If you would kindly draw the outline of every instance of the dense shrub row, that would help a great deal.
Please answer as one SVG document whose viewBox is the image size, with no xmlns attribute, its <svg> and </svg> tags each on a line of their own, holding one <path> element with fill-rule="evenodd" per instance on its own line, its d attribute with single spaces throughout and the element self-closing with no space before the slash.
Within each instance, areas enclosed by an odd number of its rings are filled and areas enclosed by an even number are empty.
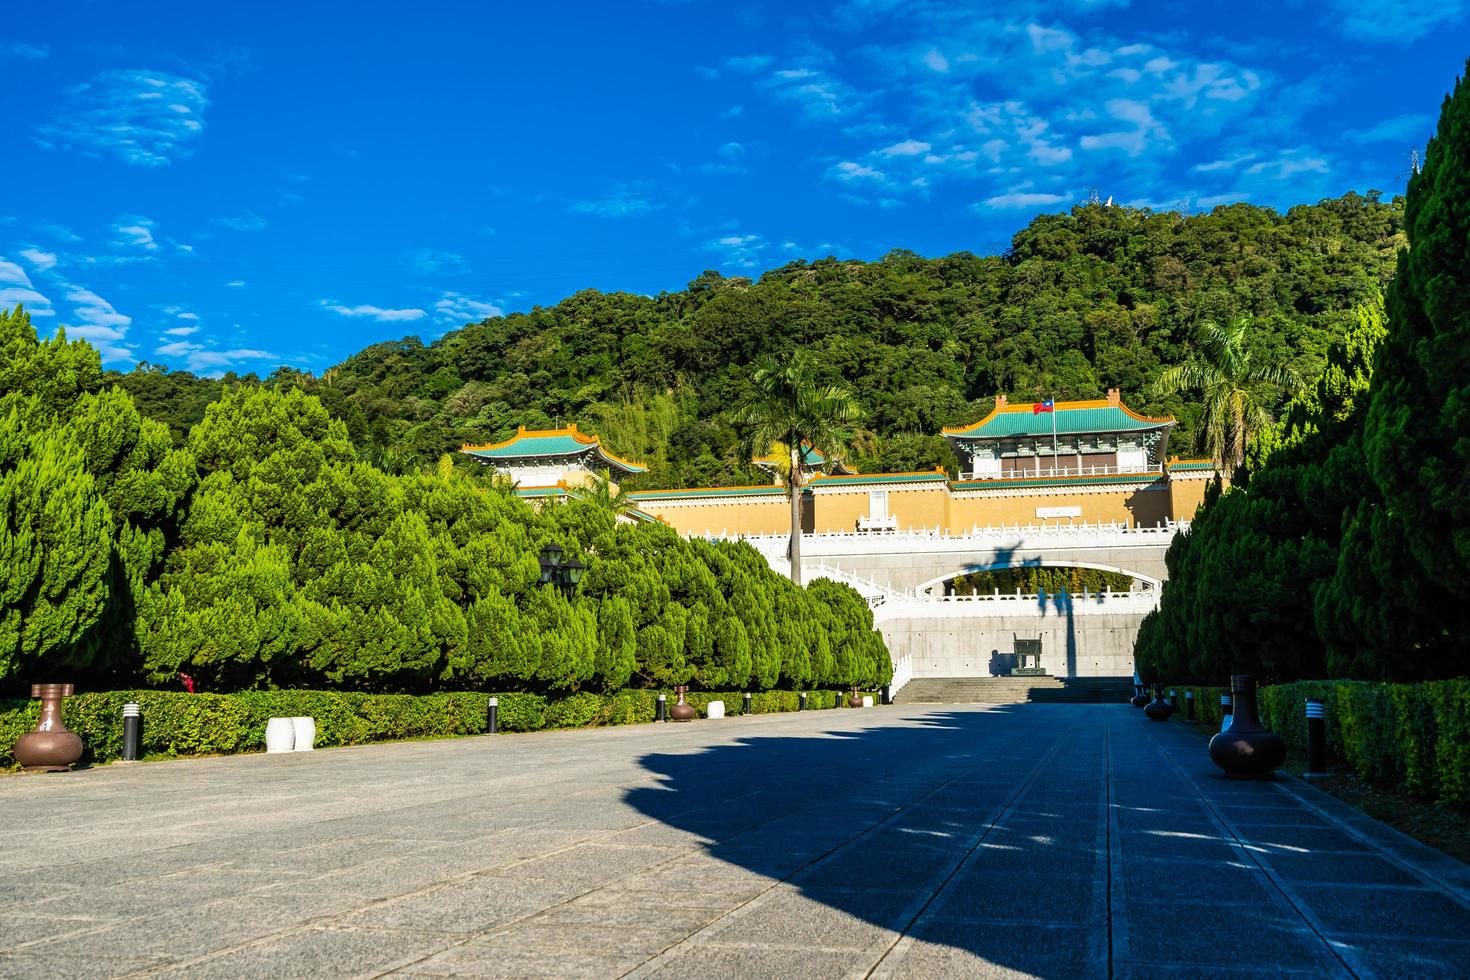
<svg viewBox="0 0 1470 980">
<path fill-rule="evenodd" d="M 1294 754 L 1306 755 L 1307 739 L 1304 702 L 1309 696 L 1326 701 L 1328 756 L 1332 764 L 1345 766 L 1377 787 L 1460 806 L 1470 805 L 1470 680 L 1461 679 L 1410 684 L 1387 684 L 1353 681 L 1304 681 L 1260 688 L 1258 696 L 1261 723 L 1282 736 Z M 1220 687 L 1194 687 L 1198 719 L 1217 729 L 1221 718 L 1219 696 L 1228 689 Z"/>
<path fill-rule="evenodd" d="M 507 484 L 463 471 L 447 456 L 436 471 L 393 476 L 360 459 L 343 425 L 312 396 L 248 387 L 234 390 L 210 406 L 182 446 L 174 447 L 165 427 L 141 416 L 126 391 L 104 388 L 98 352 L 83 341 L 39 340 L 25 312 L 0 313 L 0 694 L 23 692 L 30 681 L 73 682 L 85 690 L 150 686 L 206 692 L 310 688 L 405 694 L 497 690 L 549 694 L 690 685 L 707 690 L 882 686 L 891 677 L 891 662 L 865 601 L 849 587 L 822 580 L 803 590 L 780 576 L 747 544 L 683 540 L 670 526 L 620 522 L 618 501 L 609 495 L 533 510 Z M 540 587 L 539 554 L 552 541 L 588 568 L 574 596 Z"/>
<path fill-rule="evenodd" d="M 121 757 L 121 709 L 127 701 L 139 701 L 144 719 L 142 752 L 146 756 L 181 756 L 237 753 L 263 750 L 265 726 L 270 717 L 312 716 L 316 721 L 318 747 L 366 744 L 373 742 L 482 734 L 487 728 L 488 693 L 450 693 L 419 696 L 318 691 L 241 692 L 234 694 L 194 694 L 140 690 L 81 694 L 65 701 L 64 715 L 67 726 L 81 736 L 87 747 L 83 762 L 106 763 Z M 579 693 L 561 698 L 518 692 L 497 694 L 499 728 L 511 732 L 650 722 L 655 719 L 657 690 L 625 690 L 609 694 Z M 40 702 L 0 699 L 0 769 L 14 767 L 11 751 L 17 737 L 35 726 Z M 799 693 L 779 690 L 752 694 L 752 714 L 794 711 L 799 708 Z M 687 697 L 702 715 L 709 701 L 723 700 L 729 715 L 743 712 L 743 692 L 700 692 Z M 821 690 L 808 692 L 808 709 L 838 707 L 844 692 Z"/>
</svg>

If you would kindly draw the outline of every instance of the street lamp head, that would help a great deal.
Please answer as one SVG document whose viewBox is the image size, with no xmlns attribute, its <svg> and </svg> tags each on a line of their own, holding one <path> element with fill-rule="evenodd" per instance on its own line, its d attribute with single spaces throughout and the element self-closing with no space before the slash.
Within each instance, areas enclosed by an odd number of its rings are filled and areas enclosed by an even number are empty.
<svg viewBox="0 0 1470 980">
<path fill-rule="evenodd" d="M 543 564 L 548 564 L 553 567 L 560 566 L 563 553 L 562 547 L 553 540 L 543 547 L 541 554 Z"/>
<path fill-rule="evenodd" d="M 571 586 L 575 587 L 581 580 L 586 570 L 586 566 L 573 558 L 565 563 L 562 567 L 567 580 Z"/>
</svg>

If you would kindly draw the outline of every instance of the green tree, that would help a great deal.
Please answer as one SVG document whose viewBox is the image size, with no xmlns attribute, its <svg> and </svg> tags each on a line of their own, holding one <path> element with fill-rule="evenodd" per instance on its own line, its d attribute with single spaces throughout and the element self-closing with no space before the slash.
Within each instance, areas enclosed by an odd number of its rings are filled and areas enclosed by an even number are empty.
<svg viewBox="0 0 1470 980">
<path fill-rule="evenodd" d="M 1380 359 L 1365 430 L 1365 450 L 1370 472 L 1418 562 L 1454 595 L 1470 592 L 1470 209 L 1470 64 L 1460 79 L 1442 105 L 1437 132 L 1426 147 L 1423 168 L 1410 179 L 1405 217 L 1411 247 L 1399 254 L 1397 274 L 1387 296 L 1391 325 Z M 1464 618 L 1453 616 L 1455 641 L 1464 645 Z"/>
<path fill-rule="evenodd" d="M 1295 374 L 1282 364 L 1261 362 L 1245 342 L 1249 321 L 1241 318 L 1225 329 L 1212 322 L 1201 323 L 1195 353 L 1183 363 L 1168 368 L 1159 375 L 1152 389 L 1159 395 L 1172 395 L 1191 390 L 1202 393 L 1202 446 L 1217 463 L 1235 468 L 1243 464 L 1248 443 L 1272 423 L 1268 408 L 1283 388 L 1290 389 L 1298 383 Z"/>
<path fill-rule="evenodd" d="M 760 360 L 751 375 L 752 391 L 745 403 L 734 413 L 736 422 L 748 428 L 750 445 L 768 446 L 779 441 L 788 447 L 790 462 L 785 479 L 790 497 L 791 524 L 789 553 L 791 580 L 801 585 L 802 471 L 798 454 L 803 443 L 821 447 L 823 451 L 834 455 L 849 437 L 849 426 L 859 420 L 862 414 L 851 388 L 838 384 L 824 384 L 819 380 L 813 356 L 801 350 L 782 361 L 769 356 Z"/>
</svg>

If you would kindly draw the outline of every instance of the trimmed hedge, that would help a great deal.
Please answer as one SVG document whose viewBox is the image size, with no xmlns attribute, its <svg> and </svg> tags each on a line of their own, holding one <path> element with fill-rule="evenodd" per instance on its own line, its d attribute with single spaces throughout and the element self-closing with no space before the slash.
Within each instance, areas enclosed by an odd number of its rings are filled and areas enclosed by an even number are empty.
<svg viewBox="0 0 1470 980">
<path fill-rule="evenodd" d="M 1470 806 L 1470 680 L 1462 679 L 1396 684 L 1355 681 L 1304 681 L 1259 688 L 1258 703 L 1262 724 L 1284 737 L 1292 753 L 1306 756 L 1307 738 L 1304 703 L 1309 696 L 1326 702 L 1326 738 L 1329 761 L 1351 769 L 1364 780 L 1380 788 L 1458 806 Z M 1195 690 L 1197 719 L 1218 729 L 1221 717 L 1219 697 L 1227 687 L 1177 687 L 1182 698 L 1184 690 Z"/>
<path fill-rule="evenodd" d="M 422 696 L 315 691 L 240 692 L 232 695 L 145 691 L 84 693 L 65 700 L 65 724 L 83 738 L 86 748 L 82 762 L 104 763 L 121 757 L 122 707 L 128 701 L 139 701 L 144 719 L 142 753 L 146 757 L 228 754 L 263 750 L 265 726 L 270 717 L 313 716 L 317 726 L 316 747 L 326 747 L 420 738 L 453 737 L 485 733 L 489 693 L 453 693 Z M 501 731 L 516 732 L 653 722 L 658 691 L 625 690 L 609 694 L 579 693 L 555 699 L 528 693 L 499 693 L 498 723 Z M 15 768 L 12 747 L 20 735 L 35 728 L 40 702 L 0 698 L 0 769 Z M 799 694 L 787 691 L 769 691 L 752 694 L 752 715 L 798 710 Z M 743 713 L 743 692 L 699 692 L 686 697 L 702 716 L 709 701 L 724 700 L 727 716 Z M 810 691 L 808 709 L 838 707 L 845 692 Z M 669 692 L 669 705 L 678 700 Z"/>
</svg>

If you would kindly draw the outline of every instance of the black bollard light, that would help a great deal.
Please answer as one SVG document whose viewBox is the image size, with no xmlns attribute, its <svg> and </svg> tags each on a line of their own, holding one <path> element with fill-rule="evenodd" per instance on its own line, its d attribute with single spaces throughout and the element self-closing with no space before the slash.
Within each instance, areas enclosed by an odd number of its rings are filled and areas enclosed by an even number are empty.
<svg viewBox="0 0 1470 980">
<path fill-rule="evenodd" d="M 1305 710 L 1308 732 L 1308 768 L 1304 776 L 1309 780 L 1323 778 L 1327 775 L 1325 729 L 1325 703 L 1323 699 L 1309 698 L 1305 702 Z"/>
<path fill-rule="evenodd" d="M 1169 689 L 1168 696 L 1171 707 L 1176 714 L 1179 709 L 1179 699 L 1177 689 Z"/>
<path fill-rule="evenodd" d="M 880 704 L 885 705 L 893 705 L 891 690 L 891 685 L 884 685 L 881 690 Z"/>
<path fill-rule="evenodd" d="M 799 697 L 799 705 L 798 710 L 803 711 L 807 709 L 808 694 L 804 691 L 801 691 Z"/>
<path fill-rule="evenodd" d="M 1229 727 L 1232 714 L 1232 705 L 1230 693 L 1220 695 L 1220 702 L 1222 714 L 1221 731 L 1225 731 Z"/>
<path fill-rule="evenodd" d="M 655 720 L 659 722 L 667 722 L 667 710 L 666 695 L 661 693 L 657 695 L 656 716 Z"/>
<path fill-rule="evenodd" d="M 498 733 L 498 697 L 491 697 L 488 702 L 487 715 L 487 733 L 492 735 Z"/>
<path fill-rule="evenodd" d="M 139 757 L 142 719 L 140 705 L 136 702 L 127 702 L 123 708 L 123 726 L 122 761 L 137 761 Z"/>
<path fill-rule="evenodd" d="M 1186 724 L 1196 724 L 1194 693 L 1191 689 L 1185 692 L 1186 716 Z"/>
<path fill-rule="evenodd" d="M 748 716 L 752 714 L 752 694 L 749 692 L 744 692 L 743 699 L 742 714 Z"/>
</svg>

